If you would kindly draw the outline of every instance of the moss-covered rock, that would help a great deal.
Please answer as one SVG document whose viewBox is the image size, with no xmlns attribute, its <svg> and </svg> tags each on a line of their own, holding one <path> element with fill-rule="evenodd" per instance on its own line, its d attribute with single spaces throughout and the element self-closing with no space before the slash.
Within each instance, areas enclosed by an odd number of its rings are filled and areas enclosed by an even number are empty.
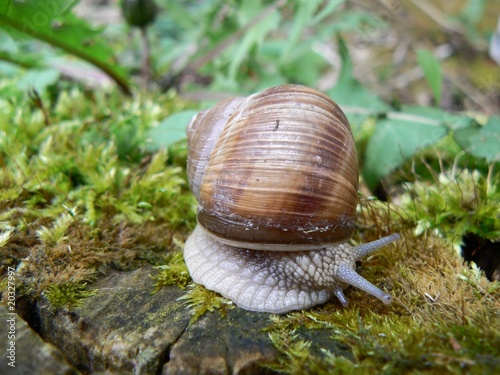
<svg viewBox="0 0 500 375">
<path fill-rule="evenodd" d="M 113 272 L 93 285 L 97 293 L 90 297 L 80 306 L 69 310 L 65 308 L 53 309 L 45 298 L 40 301 L 41 334 L 48 341 L 61 348 L 69 361 L 77 368 L 86 373 L 106 371 L 112 373 L 129 373 L 148 374 L 157 373 L 159 367 L 168 359 L 171 346 L 177 341 L 188 325 L 190 315 L 183 303 L 176 301 L 182 294 L 181 289 L 174 287 L 166 287 L 152 295 L 153 288 L 149 275 L 154 271 L 150 266 L 129 272 Z"/>
</svg>

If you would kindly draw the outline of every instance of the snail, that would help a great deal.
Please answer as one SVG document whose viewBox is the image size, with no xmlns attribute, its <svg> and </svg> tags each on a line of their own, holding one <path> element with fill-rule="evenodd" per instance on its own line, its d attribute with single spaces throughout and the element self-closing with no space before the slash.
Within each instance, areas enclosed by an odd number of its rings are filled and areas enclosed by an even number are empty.
<svg viewBox="0 0 500 375">
<path fill-rule="evenodd" d="M 266 89 L 246 98 L 238 97 L 227 99 L 193 117 L 187 128 L 189 152 L 187 166 L 189 184 L 198 202 L 197 225 L 185 243 L 184 258 L 193 281 L 221 294 L 245 310 L 279 313 L 305 309 L 325 302 L 335 295 L 344 307 L 349 304 L 342 291 L 350 285 L 360 288 L 388 305 L 393 298 L 355 272 L 355 261 L 398 239 L 398 233 L 354 248 L 347 243 L 354 231 L 356 206 L 358 198 L 358 173 L 357 154 L 349 123 L 343 112 L 330 98 L 316 90 L 300 85 L 282 85 Z"/>
</svg>

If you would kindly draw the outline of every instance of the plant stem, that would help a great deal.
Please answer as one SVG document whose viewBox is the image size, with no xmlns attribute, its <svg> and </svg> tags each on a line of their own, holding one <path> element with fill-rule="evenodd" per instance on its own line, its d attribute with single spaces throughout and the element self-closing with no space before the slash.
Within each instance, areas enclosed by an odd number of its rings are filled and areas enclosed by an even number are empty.
<svg viewBox="0 0 500 375">
<path fill-rule="evenodd" d="M 141 72 L 143 83 L 147 86 L 149 82 L 152 75 L 151 72 L 151 53 L 149 41 L 147 35 L 147 26 L 142 26 L 144 27 L 140 27 L 140 32 L 142 44 L 141 68 Z"/>
</svg>

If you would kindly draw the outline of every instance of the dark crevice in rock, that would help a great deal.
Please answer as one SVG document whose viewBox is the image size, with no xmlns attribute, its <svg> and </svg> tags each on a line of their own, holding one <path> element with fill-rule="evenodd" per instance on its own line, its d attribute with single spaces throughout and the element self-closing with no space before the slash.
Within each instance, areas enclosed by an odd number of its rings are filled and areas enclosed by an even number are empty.
<svg viewBox="0 0 500 375">
<path fill-rule="evenodd" d="M 155 375 L 161 375 L 162 373 L 163 366 L 170 361 L 170 355 L 171 347 L 173 347 L 169 345 L 159 354 L 158 361 L 158 365 L 155 372 Z"/>
<path fill-rule="evenodd" d="M 15 338 L 13 346 L 14 356 L 9 357 L 9 346 L 5 345 L 6 353 L 0 360 L 0 374 L 49 374 L 72 375 L 77 375 L 80 373 L 66 361 L 62 351 L 49 343 L 43 341 L 39 334 L 33 330 L 21 315 L 8 310 L 4 305 L 0 304 L 0 320 L 3 322 L 15 321 Z M 7 324 L 0 325 L 0 336 L 7 339 Z M 15 367 L 11 367 L 14 360 Z M 19 308 L 24 309 L 21 303 Z"/>
<path fill-rule="evenodd" d="M 203 315 L 197 322 L 189 326 L 172 348 L 170 361 L 164 365 L 162 374 L 166 375 L 207 373 L 214 374 L 274 374 L 271 370 L 262 366 L 275 361 L 277 352 L 264 329 L 270 326 L 269 314 L 263 314 L 251 312 L 240 309 L 229 310 L 226 316 L 222 317 L 217 311 Z"/>
<path fill-rule="evenodd" d="M 225 346 L 224 344 L 225 357 L 225 361 L 227 368 L 227 373 L 232 374 L 234 373 L 234 371 L 233 367 L 230 362 L 231 362 L 229 356 L 229 348 L 227 342 Z"/>
<path fill-rule="evenodd" d="M 37 301 L 28 296 L 19 296 L 16 301 L 16 306 L 18 315 L 25 321 L 26 321 L 33 330 L 40 335 L 41 324 L 39 310 Z"/>
<path fill-rule="evenodd" d="M 177 337 L 173 341 L 171 345 L 168 345 L 160 355 L 159 357 L 157 370 L 156 371 L 156 375 L 161 375 L 165 366 L 166 365 L 170 362 L 171 356 L 171 351 L 172 349 L 182 337 L 185 333 L 189 326 L 189 322 L 187 322 L 183 329 Z"/>
</svg>

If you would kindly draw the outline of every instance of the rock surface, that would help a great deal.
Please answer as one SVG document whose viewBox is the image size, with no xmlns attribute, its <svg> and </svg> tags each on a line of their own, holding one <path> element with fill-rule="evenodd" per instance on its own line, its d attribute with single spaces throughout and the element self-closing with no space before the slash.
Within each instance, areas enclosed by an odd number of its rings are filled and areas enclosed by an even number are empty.
<svg viewBox="0 0 500 375">
<path fill-rule="evenodd" d="M 230 310 L 223 319 L 218 312 L 204 314 L 196 323 L 189 326 L 191 314 L 185 303 L 177 300 L 185 292 L 176 287 L 164 287 L 158 292 L 152 295 L 153 283 L 149 275 L 156 273 L 150 266 L 130 272 L 112 272 L 92 286 L 99 291 L 95 295 L 86 299 L 81 307 L 70 310 L 62 309 L 52 311 L 46 300 L 40 302 L 41 335 L 49 342 L 62 349 L 68 361 L 83 373 L 103 372 L 121 374 L 198 374 L 203 373 L 226 374 L 248 374 L 270 372 L 260 366 L 274 360 L 277 354 L 263 328 L 271 324 L 268 314 L 251 313 L 240 309 Z"/>
<path fill-rule="evenodd" d="M 41 334 L 48 341 L 63 349 L 67 358 L 76 368 L 85 373 L 97 372 L 146 374 L 155 373 L 168 358 L 170 348 L 178 339 L 188 325 L 190 315 L 183 304 L 176 299 L 184 293 L 178 288 L 162 288 L 157 294 L 151 294 L 154 284 L 149 276 L 155 272 L 152 268 L 143 268 L 130 272 L 112 272 L 92 286 L 98 290 L 94 296 L 87 298 L 82 306 L 71 310 L 60 309 L 53 312 L 45 300 L 40 303 Z"/>
<path fill-rule="evenodd" d="M 170 355 L 170 360 L 163 368 L 163 374 L 198 374 L 202 373 L 219 374 L 242 374 L 271 373 L 261 366 L 272 362 L 277 354 L 263 329 L 270 324 L 268 314 L 252 313 L 239 309 L 229 311 L 225 318 L 221 318 L 217 312 L 204 315 L 196 323 L 189 327 L 172 349 Z"/>
<path fill-rule="evenodd" d="M 2 339 L 2 353 L 0 357 L 0 374 L 7 375 L 29 375 L 33 374 L 48 375 L 67 375 L 78 374 L 78 372 L 67 363 L 59 349 L 52 345 L 43 341 L 37 333 L 20 317 L 16 314 L 10 314 L 4 305 L 0 305 L 0 319 L 2 323 L 0 326 L 0 336 Z M 12 351 L 10 347 L 10 341 L 14 342 L 15 356 L 9 355 Z M 15 322 L 15 331 L 10 331 L 10 321 Z M 9 339 L 9 333 L 13 333 L 16 338 Z"/>
</svg>

